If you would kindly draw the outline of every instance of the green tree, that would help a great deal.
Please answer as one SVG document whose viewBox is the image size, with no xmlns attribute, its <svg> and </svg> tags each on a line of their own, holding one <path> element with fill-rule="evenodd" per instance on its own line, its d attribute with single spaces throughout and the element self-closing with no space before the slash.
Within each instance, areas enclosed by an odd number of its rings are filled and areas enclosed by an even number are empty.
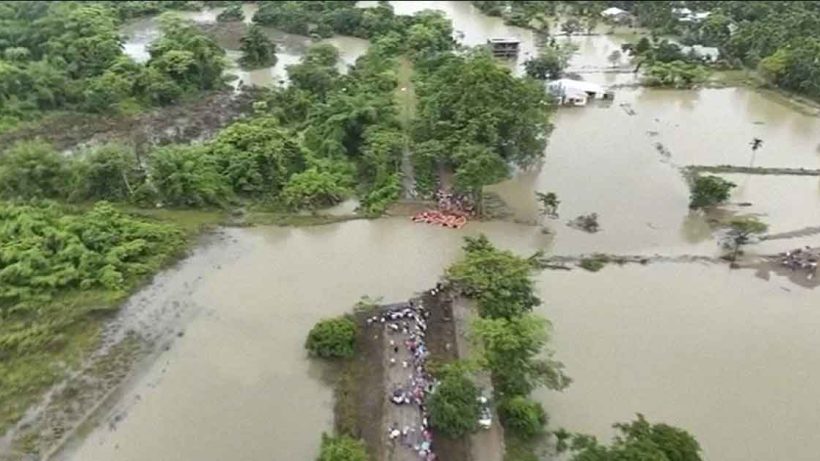
<svg viewBox="0 0 820 461">
<path fill-rule="evenodd" d="M 358 328 L 352 319 L 346 316 L 329 319 L 319 321 L 309 332 L 305 346 L 311 355 L 323 358 L 348 358 L 353 356 L 355 352 L 355 343 L 358 332 Z"/>
<path fill-rule="evenodd" d="M 628 423 L 618 423 L 613 426 L 618 432 L 610 446 L 601 445 L 594 437 L 582 435 L 569 436 L 572 440 L 569 446 L 564 442 L 560 447 L 561 451 L 570 450 L 573 454 L 570 461 L 702 461 L 700 445 L 693 436 L 684 430 L 663 423 L 651 424 L 639 413 L 636 420 Z"/>
<path fill-rule="evenodd" d="M 241 2 L 235 2 L 226 7 L 223 11 L 218 14 L 216 18 L 218 22 L 244 21 L 244 14 Z"/>
<path fill-rule="evenodd" d="M 698 176 L 694 179 L 691 190 L 690 201 L 690 208 L 696 209 L 714 206 L 724 202 L 729 198 L 731 189 L 737 185 L 717 176 L 709 175 L 705 176 Z"/>
<path fill-rule="evenodd" d="M 65 157 L 56 152 L 52 146 L 42 141 L 23 141 L 15 144 L 0 156 L 0 191 L 5 198 L 58 198 L 69 192 L 68 187 L 71 180 L 70 168 Z"/>
<path fill-rule="evenodd" d="M 364 442 L 344 435 L 333 437 L 323 434 L 318 461 L 368 461 L 368 458 Z"/>
<path fill-rule="evenodd" d="M 342 201 L 349 191 L 344 184 L 345 180 L 332 172 L 320 170 L 314 167 L 293 175 L 285 187 L 282 194 L 285 203 L 292 209 L 315 209 L 334 205 Z"/>
<path fill-rule="evenodd" d="M 550 192 L 546 193 L 536 192 L 536 197 L 541 206 L 541 214 L 548 216 L 553 216 L 557 217 L 557 211 L 560 201 L 557 196 L 554 192 Z"/>
<path fill-rule="evenodd" d="M 244 67 L 253 68 L 271 66 L 276 65 L 277 59 L 275 54 L 277 50 L 276 45 L 267 38 L 260 26 L 252 25 L 248 30 L 247 34 L 240 39 L 240 49 L 243 53 L 240 62 Z"/>
<path fill-rule="evenodd" d="M 678 88 L 689 88 L 696 84 L 704 81 L 707 76 L 707 72 L 703 66 L 680 61 L 673 61 L 671 62 L 657 62 L 653 64 L 647 69 L 643 82 L 649 86 L 664 86 Z"/>
<path fill-rule="evenodd" d="M 148 163 L 151 183 L 156 189 L 165 203 L 172 206 L 200 207 L 207 206 L 225 206 L 231 197 L 229 182 L 220 174 L 216 159 L 208 153 L 207 148 L 201 147 L 175 146 L 171 145 L 154 150 L 149 157 Z"/>
<path fill-rule="evenodd" d="M 577 18 L 569 18 L 561 24 L 561 29 L 567 36 L 571 36 L 576 33 L 582 31 L 582 26 L 580 22 Z"/>
<path fill-rule="evenodd" d="M 485 367 L 492 372 L 496 393 L 500 400 L 518 395 L 527 396 L 536 386 L 543 385 L 555 389 L 562 389 L 568 385 L 568 380 L 561 372 L 561 364 L 548 359 L 536 359 L 548 341 L 547 321 L 531 314 L 510 318 L 478 318 L 473 324 L 474 340 L 481 349 L 481 357 Z"/>
<path fill-rule="evenodd" d="M 510 430 L 520 437 L 526 438 L 530 438 L 542 432 L 547 422 L 547 415 L 540 403 L 523 396 L 514 396 L 514 397 L 502 400 L 498 406 L 498 412 L 505 429 Z"/>
<path fill-rule="evenodd" d="M 502 158 L 494 154 L 488 147 L 477 144 L 462 147 L 454 156 L 459 165 L 454 176 L 456 188 L 472 194 L 477 205 L 479 214 L 483 213 L 483 187 L 496 183 L 506 178 L 509 173 L 509 168 Z"/>
<path fill-rule="evenodd" d="M 338 61 L 338 50 L 330 44 L 318 44 L 310 47 L 300 63 L 286 67 L 289 79 L 294 87 L 307 92 L 315 96 L 323 101 L 339 79 L 339 72 L 336 66 Z"/>
<path fill-rule="evenodd" d="M 758 234 L 762 234 L 766 232 L 768 228 L 766 224 L 760 221 L 756 217 L 750 216 L 743 216 L 731 220 L 729 224 L 729 229 L 723 242 L 724 247 L 731 250 L 730 260 L 735 261 L 740 252 L 742 246 L 749 243 L 753 235 Z"/>
<path fill-rule="evenodd" d="M 244 196 L 259 197 L 273 195 L 279 192 L 290 179 L 292 175 L 303 171 L 306 167 L 305 154 L 295 134 L 283 128 L 275 117 L 258 117 L 250 120 L 242 120 L 234 123 L 223 129 L 207 147 L 218 167 L 218 171 L 226 177 L 235 193 Z"/>
<path fill-rule="evenodd" d="M 208 90 L 216 88 L 222 83 L 222 73 L 226 66 L 225 51 L 212 39 L 207 36 L 191 21 L 185 20 L 171 13 L 165 13 L 160 18 L 160 28 L 162 36 L 150 44 L 149 51 L 151 57 L 148 62 L 148 66 L 167 75 L 183 88 L 189 90 Z"/>
<path fill-rule="evenodd" d="M 478 388 L 465 371 L 455 368 L 450 368 L 441 378 L 434 390 L 427 400 L 430 417 L 430 424 L 441 433 L 451 438 L 461 437 L 476 430 L 481 408 L 478 400 L 480 393 Z"/>
<path fill-rule="evenodd" d="M 575 51 L 575 47 L 570 44 L 558 46 L 549 46 L 540 52 L 538 56 L 525 62 L 525 72 L 530 77 L 542 80 L 560 78 L 564 70 L 568 65 L 570 59 Z"/>
<path fill-rule="evenodd" d="M 133 149 L 122 145 L 108 144 L 84 153 L 75 163 L 75 167 L 78 171 L 78 179 L 81 185 L 76 192 L 80 198 L 85 199 L 116 201 L 128 200 L 134 193 L 135 189 L 139 187 L 144 179 L 144 175 L 137 162 L 137 158 Z"/>
</svg>

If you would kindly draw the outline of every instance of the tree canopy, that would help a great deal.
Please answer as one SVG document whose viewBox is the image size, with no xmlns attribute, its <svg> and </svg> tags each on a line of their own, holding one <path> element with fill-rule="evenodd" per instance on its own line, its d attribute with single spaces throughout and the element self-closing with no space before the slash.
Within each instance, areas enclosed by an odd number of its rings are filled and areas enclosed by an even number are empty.
<svg viewBox="0 0 820 461">
<path fill-rule="evenodd" d="M 710 175 L 700 176 L 695 177 L 691 187 L 690 204 L 690 208 L 695 209 L 709 207 L 725 202 L 729 198 L 731 189 L 737 186 L 733 183 L 718 176 Z"/>
<path fill-rule="evenodd" d="M 449 437 L 454 438 L 468 434 L 476 430 L 481 409 L 478 399 L 480 395 L 479 389 L 468 375 L 464 371 L 457 368 L 451 368 L 442 376 L 434 390 L 427 400 L 432 427 Z"/>
<path fill-rule="evenodd" d="M 309 332 L 305 346 L 308 351 L 313 355 L 323 358 L 345 358 L 354 356 L 354 349 L 357 332 L 357 327 L 353 320 L 346 316 L 336 318 L 321 320 Z"/>
<path fill-rule="evenodd" d="M 251 25 L 248 31 L 240 40 L 240 48 L 242 55 L 240 62 L 244 67 L 253 68 L 272 66 L 276 64 L 277 58 L 275 54 L 277 50 L 276 45 L 268 39 L 261 28 L 256 25 Z"/>
</svg>

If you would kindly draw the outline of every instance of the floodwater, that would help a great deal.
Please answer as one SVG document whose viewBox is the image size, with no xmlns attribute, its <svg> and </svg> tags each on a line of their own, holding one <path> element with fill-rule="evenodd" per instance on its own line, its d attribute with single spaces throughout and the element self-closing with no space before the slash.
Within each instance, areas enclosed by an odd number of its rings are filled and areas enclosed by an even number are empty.
<svg viewBox="0 0 820 461">
<path fill-rule="evenodd" d="M 561 219 L 544 221 L 552 234 L 544 234 L 537 226 L 504 222 L 471 223 L 458 232 L 395 218 L 353 221 L 319 227 L 228 229 L 225 240 L 199 250 L 228 254 L 221 265 L 189 267 L 190 261 L 156 279 L 173 287 L 177 272 L 200 271 L 200 278 L 187 295 L 198 309 L 182 335 L 125 389 L 122 396 L 84 440 L 77 440 L 63 458 L 84 461 L 314 459 L 322 431 L 332 430 L 332 395 L 320 365 L 307 359 L 302 345 L 309 328 L 319 319 L 344 313 L 364 294 L 395 302 L 435 283 L 445 267 L 460 255 L 461 237 L 482 232 L 501 247 L 525 254 L 541 249 L 557 254 L 591 253 L 716 255 L 719 250 L 703 216 L 688 212 L 688 189 L 678 167 L 693 164 L 820 168 L 820 119 L 800 114 L 779 101 L 744 88 L 689 90 L 618 89 L 613 105 L 557 110 L 544 164 L 490 189 L 501 195 L 521 222 L 539 221 L 534 191 L 554 191 L 559 195 Z M 564 393 L 537 392 L 551 416 L 550 425 L 610 438 L 612 423 L 630 419 L 635 413 L 686 428 L 698 437 L 709 461 L 815 460 L 820 444 L 814 430 L 820 423 L 816 403 L 820 398 L 820 349 L 818 294 L 776 275 L 765 281 L 751 271 L 694 263 L 658 263 L 647 266 L 610 266 L 595 274 L 580 270 L 544 272 L 538 276 L 539 297 L 546 303 L 537 311 L 554 322 L 553 347 L 574 382 Z M 820 178 L 808 177 L 724 175 L 737 184 L 731 202 L 752 202 L 751 207 L 733 207 L 733 211 L 757 214 L 778 233 L 820 225 Z M 479 14 L 468 2 L 392 2 L 399 14 L 432 7 L 447 12 L 464 43 L 482 43 L 489 37 L 514 36 L 524 39 L 524 50 L 534 50 L 531 33 Z M 615 36 L 573 37 L 583 54 L 572 62 L 582 71 L 608 65 L 606 58 L 619 41 Z M 567 219 L 597 211 L 603 231 L 591 235 L 565 226 Z M 817 234 L 798 239 L 769 241 L 749 248 L 771 252 L 818 242 Z M 582 75 L 600 83 L 629 83 L 633 75 L 598 72 Z M 753 158 L 748 143 L 756 136 L 765 142 Z M 156 303 L 170 302 L 177 293 L 159 291 Z M 340 41 L 342 55 L 354 56 L 351 43 Z"/>
</svg>

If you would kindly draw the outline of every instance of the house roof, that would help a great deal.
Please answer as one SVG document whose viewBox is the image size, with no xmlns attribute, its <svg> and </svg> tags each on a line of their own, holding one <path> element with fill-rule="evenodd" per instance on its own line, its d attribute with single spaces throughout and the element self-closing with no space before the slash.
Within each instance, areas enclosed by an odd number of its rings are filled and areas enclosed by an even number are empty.
<svg viewBox="0 0 820 461">
<path fill-rule="evenodd" d="M 567 94 L 582 93 L 591 92 L 596 93 L 605 93 L 606 90 L 603 86 L 590 82 L 568 79 L 560 79 L 552 81 L 547 84 L 551 90 L 560 90 Z"/>
<path fill-rule="evenodd" d="M 494 44 L 499 43 L 513 43 L 517 44 L 520 43 L 520 40 L 516 38 L 490 38 L 489 40 L 488 38 L 488 43 Z"/>
<path fill-rule="evenodd" d="M 685 54 L 692 52 L 699 57 L 707 57 L 713 60 L 719 59 L 720 54 L 719 49 L 715 47 L 708 47 L 696 44 L 692 46 L 685 46 L 681 47 L 681 51 Z"/>
</svg>

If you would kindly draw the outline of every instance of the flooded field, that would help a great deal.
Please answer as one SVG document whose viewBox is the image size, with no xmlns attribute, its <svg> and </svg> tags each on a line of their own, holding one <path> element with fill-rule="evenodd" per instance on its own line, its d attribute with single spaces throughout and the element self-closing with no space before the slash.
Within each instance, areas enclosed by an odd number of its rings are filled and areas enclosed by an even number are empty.
<svg viewBox="0 0 820 461">
<path fill-rule="evenodd" d="M 86 461 L 314 459 L 322 430 L 331 430 L 332 395 L 321 366 L 308 360 L 302 345 L 307 332 L 317 320 L 345 312 L 363 295 L 398 301 L 433 284 L 459 253 L 462 236 L 485 233 L 496 245 L 526 254 L 541 249 L 554 254 L 605 253 L 717 256 L 719 250 L 705 217 L 688 211 L 689 190 L 679 168 L 691 164 L 820 168 L 820 119 L 800 114 L 774 99 L 742 87 L 691 91 L 621 88 L 610 106 L 559 109 L 543 165 L 492 188 L 511 208 L 520 224 L 498 221 L 469 224 L 461 231 L 411 223 L 403 218 L 353 221 L 317 227 L 230 229 L 206 251 L 220 255 L 218 264 L 198 264 L 196 257 L 157 278 L 149 303 L 190 302 L 192 318 L 168 348 L 128 385 L 85 437 L 74 440 L 58 459 Z M 820 396 L 820 357 L 818 294 L 776 275 L 764 281 L 751 270 L 729 270 L 725 264 L 660 263 L 647 266 L 608 267 L 595 275 L 581 270 L 545 272 L 538 276 L 539 297 L 546 303 L 537 311 L 553 321 L 555 354 L 575 381 L 565 393 L 540 392 L 537 396 L 551 415 L 550 425 L 609 438 L 613 422 L 630 419 L 635 413 L 689 429 L 701 441 L 708 461 L 815 460 L 820 443 L 813 430 L 820 424 L 820 414 L 813 409 Z M 739 212 L 759 214 L 775 234 L 820 225 L 820 180 L 816 177 L 723 175 L 737 184 L 731 202 L 751 202 Z M 535 50 L 531 32 L 482 15 L 467 2 L 392 2 L 398 14 L 429 8 L 444 10 L 464 43 L 480 44 L 490 37 L 513 36 L 525 40 L 519 63 Z M 265 84 L 282 79 L 284 66 L 297 61 L 310 40 L 281 34 L 278 66 L 239 76 L 246 82 Z M 607 65 L 606 56 L 621 43 L 616 36 L 574 37 L 581 49 L 572 66 L 588 70 Z M 561 219 L 545 221 L 552 234 L 541 233 L 534 191 L 556 191 Z M 751 246 L 749 251 L 776 252 L 795 246 L 818 243 L 818 233 Z M 135 28 L 125 49 L 137 59 L 156 34 L 155 24 Z M 596 211 L 603 231 L 591 235 L 565 226 L 569 218 Z M 367 48 L 364 40 L 333 38 L 348 63 Z M 633 74 L 583 73 L 588 80 L 609 84 L 633 82 Z M 765 144 L 753 158 L 748 144 L 756 136 Z M 186 291 L 163 289 L 184 283 L 195 274 Z M 213 21 L 214 11 L 194 17 L 200 21 Z"/>
</svg>

